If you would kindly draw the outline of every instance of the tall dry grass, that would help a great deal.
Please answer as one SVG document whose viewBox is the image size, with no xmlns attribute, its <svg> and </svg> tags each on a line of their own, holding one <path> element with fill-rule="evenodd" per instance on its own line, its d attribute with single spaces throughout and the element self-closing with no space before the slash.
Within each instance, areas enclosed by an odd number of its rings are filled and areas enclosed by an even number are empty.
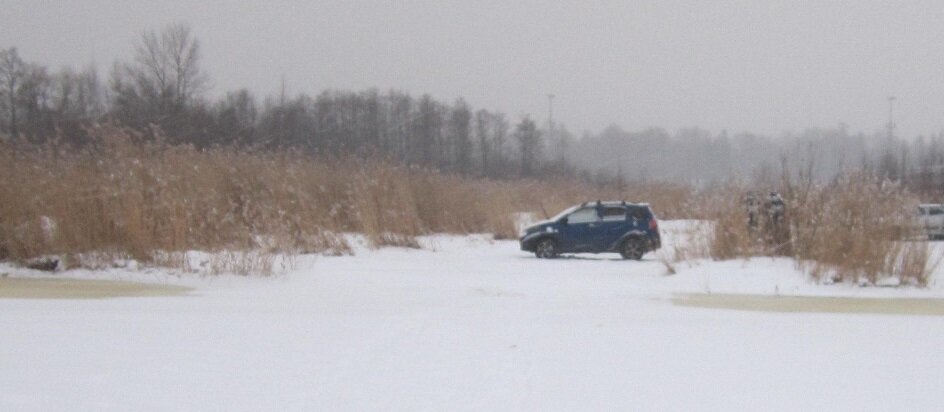
<svg viewBox="0 0 944 412">
<path fill-rule="evenodd" d="M 763 213 L 755 231 L 749 227 L 744 197 L 749 187 L 741 184 L 732 184 L 720 189 L 708 200 L 709 214 L 715 222 L 715 229 L 709 244 L 708 252 L 713 259 L 726 259 L 754 256 L 791 256 L 806 267 L 814 278 L 827 281 L 864 282 L 874 284 L 883 276 L 895 277 L 905 284 L 925 285 L 936 264 L 930 260 L 927 243 L 910 241 L 917 199 L 900 186 L 864 173 L 847 173 L 826 184 L 820 184 L 807 180 L 801 183 L 785 178 L 781 183 L 781 193 L 787 205 L 784 224 L 779 230 L 772 230 Z"/>
<path fill-rule="evenodd" d="M 96 256 L 97 262 L 109 257 L 163 263 L 168 253 L 195 250 L 214 252 L 259 250 L 271 253 L 347 253 L 351 250 L 342 233 L 363 233 L 372 245 L 417 246 L 415 236 L 431 233 L 491 232 L 501 239 L 516 237 L 514 212 L 555 213 L 572 204 L 597 199 L 651 200 L 656 210 L 671 216 L 679 212 L 692 191 L 683 186 L 631 185 L 622 190 L 602 189 L 574 180 L 542 181 L 495 181 L 446 175 L 375 159 L 318 159 L 291 152 L 251 152 L 225 148 L 201 151 L 188 146 L 175 146 L 143 139 L 137 132 L 105 123 L 90 130 L 92 144 L 80 150 L 51 143 L 40 147 L 0 145 L 0 259 L 25 260 L 48 254 L 75 257 L 65 260 L 84 266 L 82 256 Z"/>
<path fill-rule="evenodd" d="M 749 186 L 735 183 L 699 192 L 687 186 L 658 183 L 637 183 L 618 188 L 600 188 L 575 180 L 536 181 L 532 180 L 498 181 L 447 175 L 375 159 L 323 159 L 290 152 L 251 152 L 225 148 L 202 151 L 190 147 L 143 140 L 137 132 L 107 124 L 90 129 L 92 144 L 80 150 L 51 143 L 41 147 L 0 145 L 0 260 L 25 261 L 42 255 L 60 255 L 69 265 L 98 266 L 110 260 L 130 258 L 162 265 L 188 261 L 182 253 L 193 249 L 217 254 L 211 271 L 269 272 L 273 261 L 268 254 L 330 253 L 339 254 L 351 252 L 343 233 L 362 233 L 372 246 L 417 246 L 416 237 L 423 234 L 489 232 L 500 238 L 516 238 L 515 216 L 518 211 L 552 215 L 573 204 L 596 199 L 623 199 L 634 202 L 648 201 L 661 218 L 695 218 L 712 220 L 710 239 L 696 248 L 674 251 L 678 259 L 694 259 L 702 253 L 717 259 L 778 255 L 796 257 L 819 279 L 875 282 L 882 276 L 894 276 L 909 284 L 924 285 L 933 266 L 926 244 L 902 241 L 917 200 L 902 188 L 863 174 L 848 174 L 826 185 L 784 178 L 779 189 L 788 204 L 783 234 L 749 230 L 743 197 Z"/>
</svg>

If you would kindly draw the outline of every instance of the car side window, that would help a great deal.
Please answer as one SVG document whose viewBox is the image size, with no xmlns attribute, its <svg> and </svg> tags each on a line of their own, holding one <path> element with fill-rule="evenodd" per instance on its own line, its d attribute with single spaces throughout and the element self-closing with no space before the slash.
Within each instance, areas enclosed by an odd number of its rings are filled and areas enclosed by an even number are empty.
<svg viewBox="0 0 944 412">
<path fill-rule="evenodd" d="M 583 208 L 572 213 L 568 217 L 568 223 L 572 224 L 596 222 L 599 221 L 599 216 L 595 208 Z"/>
<path fill-rule="evenodd" d="M 626 220 L 626 210 L 622 207 L 605 207 L 603 210 L 603 221 L 608 222 L 617 222 Z"/>
</svg>

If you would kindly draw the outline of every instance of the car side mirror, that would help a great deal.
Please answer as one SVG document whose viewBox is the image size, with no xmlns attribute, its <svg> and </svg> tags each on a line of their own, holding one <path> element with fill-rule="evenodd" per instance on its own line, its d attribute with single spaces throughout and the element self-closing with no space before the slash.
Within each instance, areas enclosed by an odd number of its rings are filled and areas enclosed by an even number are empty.
<svg viewBox="0 0 944 412">
<path fill-rule="evenodd" d="M 558 223 L 565 225 L 568 224 L 568 218 L 566 215 L 558 220 Z"/>
</svg>

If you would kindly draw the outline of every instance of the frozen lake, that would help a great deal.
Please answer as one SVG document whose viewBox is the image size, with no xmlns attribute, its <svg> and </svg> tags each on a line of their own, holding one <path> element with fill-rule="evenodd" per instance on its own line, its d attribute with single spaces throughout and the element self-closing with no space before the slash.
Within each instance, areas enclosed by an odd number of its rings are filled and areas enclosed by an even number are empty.
<svg viewBox="0 0 944 412">
<path fill-rule="evenodd" d="M 130 280 L 194 288 L 185 295 L 91 299 L 0 299 L 0 410 L 247 410 L 823 410 L 938 410 L 944 399 L 938 385 L 944 378 L 944 317 L 926 314 L 880 314 L 851 311 L 744 310 L 707 304 L 676 305 L 680 295 L 698 300 L 706 295 L 799 296 L 809 297 L 927 299 L 944 297 L 935 277 L 929 289 L 860 288 L 846 285 L 814 286 L 788 259 L 762 259 L 677 265 L 678 274 L 667 276 L 665 266 L 650 254 L 642 262 L 620 261 L 617 255 L 582 256 L 546 261 L 517 250 L 517 242 L 491 242 L 480 236 L 423 238 L 424 250 L 358 248 L 356 256 L 301 258 L 294 270 L 276 278 L 180 278 L 158 272 L 68 272 L 64 277 Z M 16 278 L 17 269 L 1 268 Z"/>
</svg>

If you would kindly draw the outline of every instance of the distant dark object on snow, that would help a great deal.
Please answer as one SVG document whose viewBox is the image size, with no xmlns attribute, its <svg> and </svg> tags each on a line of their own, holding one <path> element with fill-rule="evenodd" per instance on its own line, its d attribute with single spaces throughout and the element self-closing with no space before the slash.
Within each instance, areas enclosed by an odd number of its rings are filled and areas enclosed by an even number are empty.
<svg viewBox="0 0 944 412">
<path fill-rule="evenodd" d="M 780 250 L 785 246 L 789 239 L 788 229 L 785 221 L 786 209 L 786 203 L 778 192 L 771 191 L 765 196 L 760 195 L 756 192 L 750 191 L 745 196 L 745 204 L 748 220 L 748 229 L 759 238 L 775 250 Z"/>
<path fill-rule="evenodd" d="M 52 272 L 58 268 L 59 262 L 59 258 L 41 257 L 27 261 L 25 266 L 30 269 Z"/>
</svg>

